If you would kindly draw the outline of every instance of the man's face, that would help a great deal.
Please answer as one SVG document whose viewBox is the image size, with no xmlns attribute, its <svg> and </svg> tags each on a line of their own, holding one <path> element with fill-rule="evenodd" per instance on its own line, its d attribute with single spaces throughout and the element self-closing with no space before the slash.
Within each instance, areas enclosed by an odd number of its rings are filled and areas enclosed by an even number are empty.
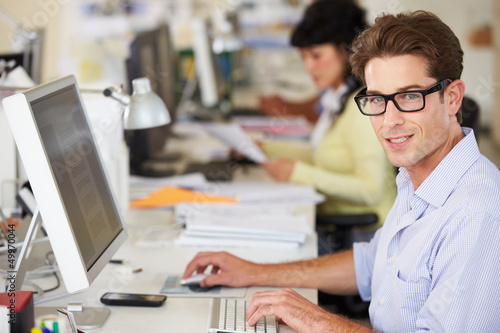
<svg viewBox="0 0 500 333">
<path fill-rule="evenodd" d="M 441 99 L 439 91 L 425 96 L 425 109 L 415 112 L 402 112 L 397 109 L 392 101 L 388 101 L 385 114 L 369 117 L 379 140 L 389 159 L 394 166 L 407 168 L 409 172 L 424 172 L 424 174 L 436 167 L 453 146 L 453 142 L 451 122 L 453 117 Z M 424 57 L 413 55 L 400 56 L 384 58 L 375 58 L 369 61 L 365 68 L 365 75 L 367 87 L 367 94 L 389 94 L 411 90 L 424 90 L 437 83 L 436 79 L 428 76 L 427 71 L 428 64 Z"/>
</svg>

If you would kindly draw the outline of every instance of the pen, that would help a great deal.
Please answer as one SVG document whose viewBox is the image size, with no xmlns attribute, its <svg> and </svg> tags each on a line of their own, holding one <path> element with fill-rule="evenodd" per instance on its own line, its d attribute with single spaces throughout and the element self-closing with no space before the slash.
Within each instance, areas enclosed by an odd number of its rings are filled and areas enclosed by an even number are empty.
<svg viewBox="0 0 500 333">
<path fill-rule="evenodd" d="M 111 259 L 109 262 L 113 264 L 124 264 L 129 263 L 125 260 L 117 259 Z"/>
</svg>

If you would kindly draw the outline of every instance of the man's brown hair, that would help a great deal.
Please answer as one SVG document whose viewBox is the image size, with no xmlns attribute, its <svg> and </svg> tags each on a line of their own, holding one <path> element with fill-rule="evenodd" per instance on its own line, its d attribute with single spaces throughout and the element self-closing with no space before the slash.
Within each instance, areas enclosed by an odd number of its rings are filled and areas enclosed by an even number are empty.
<svg viewBox="0 0 500 333">
<path fill-rule="evenodd" d="M 463 68 L 463 52 L 458 39 L 451 29 L 434 14 L 424 11 L 408 12 L 395 15 L 384 15 L 376 19 L 375 24 L 364 32 L 353 42 L 350 62 L 352 73 L 365 84 L 364 68 L 371 59 L 407 55 L 418 55 L 424 57 L 428 62 L 428 75 L 439 81 L 446 79 L 456 80 L 460 78 Z M 457 118 L 461 124 L 461 110 L 457 114 Z"/>
</svg>

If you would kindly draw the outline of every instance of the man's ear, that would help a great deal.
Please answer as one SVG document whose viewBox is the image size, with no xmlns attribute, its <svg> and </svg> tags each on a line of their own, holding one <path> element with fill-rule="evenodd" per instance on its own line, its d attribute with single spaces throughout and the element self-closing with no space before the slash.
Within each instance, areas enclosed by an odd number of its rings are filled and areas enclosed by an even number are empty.
<svg viewBox="0 0 500 333">
<path fill-rule="evenodd" d="M 445 101 L 448 105 L 449 113 L 450 116 L 454 116 L 457 113 L 461 106 L 463 97 L 464 96 L 465 86 L 464 81 L 457 79 L 448 85 L 445 92 L 446 96 Z"/>
</svg>

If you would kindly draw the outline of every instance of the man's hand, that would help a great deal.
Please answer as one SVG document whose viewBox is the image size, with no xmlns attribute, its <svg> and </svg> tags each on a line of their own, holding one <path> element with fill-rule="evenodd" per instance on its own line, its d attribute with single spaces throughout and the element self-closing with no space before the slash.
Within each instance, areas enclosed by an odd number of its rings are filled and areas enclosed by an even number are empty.
<svg viewBox="0 0 500 333">
<path fill-rule="evenodd" d="M 299 333 L 336 332 L 371 332 L 369 329 L 351 322 L 343 318 L 328 312 L 304 298 L 292 289 L 285 289 L 280 291 L 260 292 L 255 294 L 247 311 L 247 325 L 254 326 L 261 317 L 274 315 L 278 321 L 286 324 Z"/>
<path fill-rule="evenodd" d="M 239 258 L 226 252 L 200 252 L 195 256 L 187 266 L 183 276 L 183 278 L 188 278 L 194 271 L 198 274 L 204 273 L 207 268 L 211 265 L 211 274 L 215 274 L 205 278 L 200 285 L 202 287 L 209 287 L 217 285 L 220 285 L 232 287 L 244 287 L 252 285 L 255 283 L 259 265 Z"/>
<path fill-rule="evenodd" d="M 261 163 L 260 164 L 269 174 L 272 177 L 279 182 L 287 182 L 289 181 L 295 165 L 294 161 L 287 159 L 277 159 Z"/>
</svg>

